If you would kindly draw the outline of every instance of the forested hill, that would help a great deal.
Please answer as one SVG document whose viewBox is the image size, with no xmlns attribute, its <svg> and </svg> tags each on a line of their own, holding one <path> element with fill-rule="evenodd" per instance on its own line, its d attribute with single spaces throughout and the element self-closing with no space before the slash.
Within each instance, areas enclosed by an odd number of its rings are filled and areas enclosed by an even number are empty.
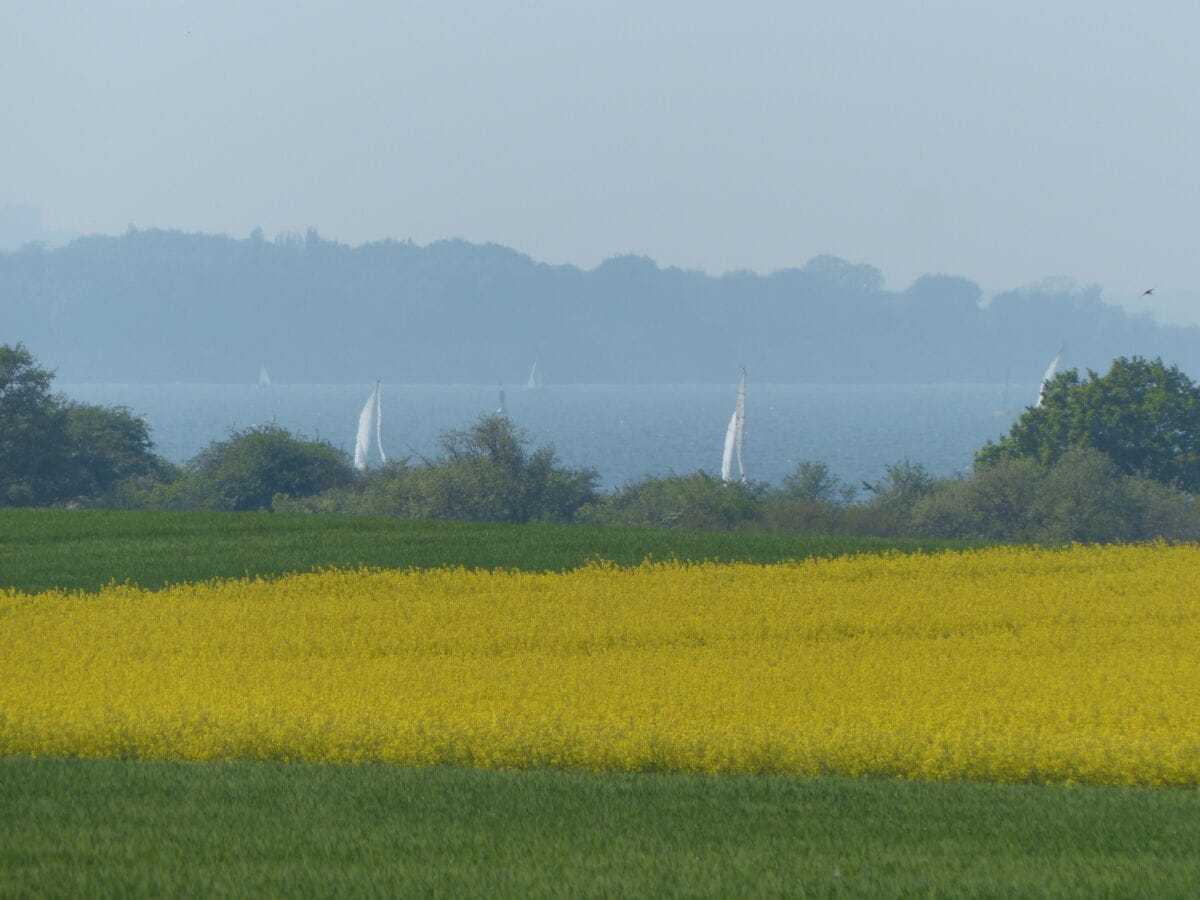
<svg viewBox="0 0 1200 900">
<path fill-rule="evenodd" d="M 262 364 L 281 382 L 427 382 L 522 383 L 536 359 L 548 383 L 730 381 L 744 364 L 759 381 L 875 382 L 988 381 L 1036 382 L 1062 342 L 1069 344 L 1065 365 L 1104 369 L 1116 355 L 1159 356 L 1192 372 L 1200 371 L 1200 330 L 1166 326 L 1102 303 L 1098 290 L 1024 289 L 1002 294 L 983 304 L 978 286 L 959 277 L 925 276 L 901 293 L 884 290 L 878 270 L 827 256 L 767 276 L 736 272 L 719 277 L 658 266 L 646 257 L 614 257 L 592 270 L 540 264 L 508 248 L 447 240 L 423 246 L 389 241 L 349 248 L 316 235 L 272 241 L 133 229 L 121 237 L 87 237 L 55 250 L 33 247 L 0 256 L 0 343 L 23 342 L 64 381 L 253 381 Z"/>
</svg>

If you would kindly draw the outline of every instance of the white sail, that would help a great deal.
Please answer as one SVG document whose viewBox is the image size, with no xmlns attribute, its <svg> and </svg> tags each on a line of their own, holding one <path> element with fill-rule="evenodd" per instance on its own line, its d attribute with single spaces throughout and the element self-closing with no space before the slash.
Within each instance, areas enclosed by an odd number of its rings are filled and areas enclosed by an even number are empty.
<svg viewBox="0 0 1200 900">
<path fill-rule="evenodd" d="M 728 484 L 732 479 L 732 470 L 734 458 L 736 441 L 737 415 L 735 410 L 728 425 L 725 440 L 721 472 L 721 479 Z"/>
<path fill-rule="evenodd" d="M 260 369 L 258 382 L 260 386 L 270 386 L 272 382 L 268 373 L 264 365 L 260 365 Z"/>
<path fill-rule="evenodd" d="M 382 421 L 381 394 L 380 384 L 377 380 L 375 390 L 375 424 L 376 438 L 381 464 L 387 464 L 387 458 L 383 448 L 381 431 Z"/>
<path fill-rule="evenodd" d="M 387 464 L 387 459 L 382 442 L 382 411 L 380 383 L 377 381 L 373 390 L 360 413 L 357 432 L 354 459 L 355 467 L 361 471 L 367 470 L 370 444 L 373 432 L 381 463 Z"/>
<path fill-rule="evenodd" d="M 502 416 L 507 415 L 506 404 L 506 395 L 504 389 L 499 389 L 499 405 L 496 411 L 496 415 L 500 415 Z"/>
<path fill-rule="evenodd" d="M 1054 377 L 1059 363 L 1066 347 L 1060 349 L 1049 365 L 1044 375 L 1040 385 L 1038 399 L 1036 405 L 1039 408 L 1043 402 L 1047 385 Z"/>
<path fill-rule="evenodd" d="M 740 374 L 736 408 L 735 409 L 735 447 L 740 481 L 746 483 L 746 476 L 744 464 L 744 442 L 746 395 L 746 373 L 744 367 Z"/>
<path fill-rule="evenodd" d="M 541 388 L 544 384 L 537 360 L 535 361 L 531 369 L 527 384 L 527 387 L 531 389 Z"/>
<path fill-rule="evenodd" d="M 359 418 L 355 450 L 355 467 L 361 471 L 366 470 L 368 463 L 368 453 L 372 432 L 372 426 L 376 413 L 378 401 L 378 382 L 375 389 L 369 397 L 360 414 Z"/>
<path fill-rule="evenodd" d="M 746 480 L 744 464 L 745 391 L 746 370 L 742 369 L 740 377 L 736 405 L 728 426 L 725 441 L 721 474 L 722 480 L 727 483 L 733 481 L 733 464 L 736 457 L 739 479 L 743 484 Z"/>
</svg>

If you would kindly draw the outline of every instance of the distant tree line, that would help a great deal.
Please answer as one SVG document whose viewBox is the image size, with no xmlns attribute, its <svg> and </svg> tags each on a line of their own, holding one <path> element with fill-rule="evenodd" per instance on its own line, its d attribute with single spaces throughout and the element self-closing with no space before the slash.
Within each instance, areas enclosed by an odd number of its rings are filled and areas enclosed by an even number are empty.
<svg viewBox="0 0 1200 900">
<path fill-rule="evenodd" d="M 514 384 L 538 359 L 548 383 L 717 382 L 744 364 L 763 382 L 1001 382 L 1009 370 L 1016 382 L 1037 380 L 1062 340 L 1070 341 L 1073 364 L 1101 366 L 1120 354 L 1168 358 L 1200 371 L 1200 330 L 1163 325 L 1104 302 L 1099 287 L 1050 281 L 985 297 L 977 284 L 958 276 L 927 274 L 902 290 L 889 290 L 879 269 L 825 255 L 767 275 L 739 271 L 718 276 L 660 266 L 643 256 L 616 256 L 591 269 L 539 263 L 509 248 L 450 240 L 425 245 L 389 240 L 351 248 L 322 238 L 314 231 L 270 240 L 133 229 L 121 236 L 84 237 L 60 248 L 0 253 L 0 322 L 47 358 L 69 360 L 62 377 L 82 381 L 236 382 L 253 380 L 264 363 L 278 381 L 347 383 L 363 380 L 363 360 L 385 382 Z"/>
<path fill-rule="evenodd" d="M 52 375 L 20 344 L 0 347 L 0 506 L 88 506 L 330 513 L 522 523 L 543 521 L 681 528 L 891 536 L 903 535 L 1046 543 L 1149 539 L 1200 540 L 1200 389 L 1177 368 L 1156 360 L 1117 358 L 1107 373 L 1063 371 L 1047 386 L 1042 404 L 1024 411 L 1005 438 L 980 448 L 970 476 L 939 480 L 914 461 L 897 462 L 875 483 L 843 484 L 822 461 L 804 461 L 778 485 L 725 482 L 707 472 L 647 478 L 601 494 L 595 469 L 563 467 L 550 445 L 530 450 L 527 433 L 504 416 L 490 415 L 441 437 L 441 453 L 434 458 L 402 459 L 365 473 L 355 471 L 347 454 L 325 441 L 310 440 L 273 425 L 244 429 L 212 443 L 186 465 L 173 465 L 155 455 L 147 426 L 127 409 L 75 403 L 51 391 Z"/>
</svg>

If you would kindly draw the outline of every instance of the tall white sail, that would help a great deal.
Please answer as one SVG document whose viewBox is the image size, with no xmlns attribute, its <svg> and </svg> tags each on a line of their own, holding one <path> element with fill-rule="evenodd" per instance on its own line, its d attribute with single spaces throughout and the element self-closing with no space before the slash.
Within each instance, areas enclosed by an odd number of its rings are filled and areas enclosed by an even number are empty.
<svg viewBox="0 0 1200 900">
<path fill-rule="evenodd" d="M 368 463 L 368 454 L 372 433 L 372 429 L 379 402 L 379 387 L 378 383 L 369 397 L 360 414 L 357 433 L 355 451 L 355 467 L 361 471 L 366 470 Z"/>
<path fill-rule="evenodd" d="M 733 480 L 733 464 L 736 457 L 739 479 L 743 484 L 746 480 L 744 464 L 745 393 L 746 374 L 744 367 L 740 374 L 736 405 L 727 428 L 723 455 L 721 477 L 726 484 Z"/>
<path fill-rule="evenodd" d="M 382 443 L 381 429 L 382 423 L 381 393 L 379 380 L 377 380 L 374 394 L 375 402 L 375 424 L 376 438 L 381 464 L 387 464 L 387 458 Z"/>
<path fill-rule="evenodd" d="M 260 386 L 270 386 L 272 382 L 268 373 L 264 365 L 260 365 L 260 369 L 258 382 Z"/>
<path fill-rule="evenodd" d="M 744 463 L 744 443 L 746 392 L 746 373 L 744 367 L 740 374 L 736 411 L 736 451 L 740 480 L 745 484 L 746 478 Z"/>
<path fill-rule="evenodd" d="M 1047 385 L 1054 377 L 1065 348 L 1064 345 L 1058 352 L 1049 365 L 1042 379 L 1039 390 L 1039 395 L 1036 405 L 1039 408 L 1043 402 Z"/>
<path fill-rule="evenodd" d="M 527 383 L 527 387 L 531 389 L 541 388 L 543 385 L 543 378 L 536 360 L 531 369 Z"/>
<path fill-rule="evenodd" d="M 736 441 L 737 415 L 735 410 L 728 425 L 725 439 L 721 473 L 722 480 L 727 483 L 732 480 L 732 470 L 734 458 Z"/>
</svg>

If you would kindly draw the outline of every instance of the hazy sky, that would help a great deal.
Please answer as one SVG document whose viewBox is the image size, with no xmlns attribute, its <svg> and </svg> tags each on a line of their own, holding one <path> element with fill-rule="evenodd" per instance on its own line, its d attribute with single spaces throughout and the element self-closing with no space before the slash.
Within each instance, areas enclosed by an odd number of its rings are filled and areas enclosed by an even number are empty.
<svg viewBox="0 0 1200 900">
<path fill-rule="evenodd" d="M 964 275 L 995 291 L 1058 275 L 1104 286 L 1106 297 L 1200 323 L 1200 302 L 1200 2 L 962 2 L 555 2 L 66 2 L 9 0 L 0 5 L 0 202 L 40 206 L 47 230 L 121 232 L 129 225 L 231 233 L 319 230 L 324 236 L 354 244 L 387 236 L 425 242 L 451 236 L 508 244 L 541 260 L 591 266 L 614 253 L 637 252 L 686 269 L 772 271 L 825 252 L 878 266 L 895 288 L 928 271 Z M 1150 285 L 1159 288 L 1151 302 L 1135 298 Z"/>
</svg>

